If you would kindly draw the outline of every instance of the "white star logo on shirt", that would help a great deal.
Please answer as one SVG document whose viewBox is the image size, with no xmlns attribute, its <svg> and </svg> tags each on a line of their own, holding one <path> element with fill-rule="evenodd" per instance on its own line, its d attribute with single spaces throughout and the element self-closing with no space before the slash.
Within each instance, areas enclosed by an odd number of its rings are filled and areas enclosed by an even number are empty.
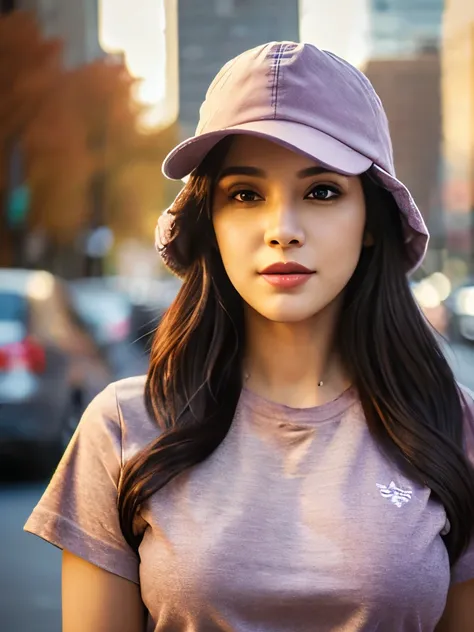
<svg viewBox="0 0 474 632">
<path fill-rule="evenodd" d="M 403 489 L 395 485 L 394 481 L 391 481 L 388 486 L 376 483 L 377 487 L 380 491 L 381 496 L 388 499 L 399 508 L 404 504 L 408 503 L 412 498 L 413 493 L 411 489 Z"/>
</svg>

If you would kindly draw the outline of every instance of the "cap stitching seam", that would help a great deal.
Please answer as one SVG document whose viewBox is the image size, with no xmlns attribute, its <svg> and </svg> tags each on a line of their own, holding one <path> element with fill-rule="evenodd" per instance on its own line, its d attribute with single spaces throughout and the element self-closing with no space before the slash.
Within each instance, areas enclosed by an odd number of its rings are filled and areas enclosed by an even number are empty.
<svg viewBox="0 0 474 632">
<path fill-rule="evenodd" d="M 271 92 L 271 105 L 273 108 L 273 114 L 275 119 L 276 117 L 277 100 L 278 86 L 278 79 L 282 49 L 284 45 L 280 43 L 275 53 L 275 59 L 273 64 L 272 49 L 270 49 L 270 58 L 272 79 Z"/>
<path fill-rule="evenodd" d="M 279 83 L 280 75 L 281 61 L 288 45 L 283 43 L 280 47 L 277 58 L 277 71 L 275 83 L 275 95 L 274 116 L 275 120 L 277 115 L 278 99 Z"/>
</svg>

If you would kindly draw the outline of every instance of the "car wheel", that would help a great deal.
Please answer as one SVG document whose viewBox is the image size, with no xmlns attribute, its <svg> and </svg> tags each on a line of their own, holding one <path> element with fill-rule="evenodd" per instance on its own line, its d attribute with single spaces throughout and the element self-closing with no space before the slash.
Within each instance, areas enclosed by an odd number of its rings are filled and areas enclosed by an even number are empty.
<svg viewBox="0 0 474 632">
<path fill-rule="evenodd" d="M 56 468 L 60 460 L 62 453 L 57 441 L 55 441 L 50 443 L 44 444 L 39 447 L 36 445 L 30 463 L 32 466 L 34 471 L 34 475 L 40 478 L 49 480 Z"/>
<path fill-rule="evenodd" d="M 49 479 L 54 472 L 63 454 L 73 435 L 76 428 L 82 412 L 82 398 L 79 393 L 73 393 L 68 403 L 64 412 L 59 435 L 55 440 L 43 445 L 39 448 L 36 446 L 31 455 L 30 463 L 34 469 L 36 475 L 40 477 Z"/>
<path fill-rule="evenodd" d="M 59 439 L 59 446 L 62 454 L 67 447 L 76 429 L 83 411 L 82 401 L 83 401 L 82 395 L 78 392 L 72 394 L 64 415 Z"/>
</svg>

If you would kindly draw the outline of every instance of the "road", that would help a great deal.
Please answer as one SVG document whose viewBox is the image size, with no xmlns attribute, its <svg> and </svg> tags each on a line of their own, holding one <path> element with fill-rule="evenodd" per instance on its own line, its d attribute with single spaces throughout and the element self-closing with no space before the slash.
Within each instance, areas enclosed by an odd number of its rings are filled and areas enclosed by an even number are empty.
<svg viewBox="0 0 474 632">
<path fill-rule="evenodd" d="M 0 561 L 0 632 L 60 632 L 60 566 L 61 552 L 50 545 L 33 536 L 23 532 L 22 528 L 31 510 L 42 494 L 46 482 L 33 481 L 28 472 L 12 472 L 7 470 L 0 473 Z M 474 390 L 474 348 L 458 347 L 452 349 L 448 354 L 459 381 Z"/>
</svg>

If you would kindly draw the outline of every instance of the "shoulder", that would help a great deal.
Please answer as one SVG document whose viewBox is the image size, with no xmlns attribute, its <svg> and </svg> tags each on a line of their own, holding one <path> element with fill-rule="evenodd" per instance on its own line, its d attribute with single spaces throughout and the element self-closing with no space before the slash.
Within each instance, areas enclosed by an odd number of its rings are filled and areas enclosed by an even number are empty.
<svg viewBox="0 0 474 632">
<path fill-rule="evenodd" d="M 465 386 L 459 383 L 458 382 L 458 387 L 461 393 L 464 405 L 470 407 L 471 409 L 474 408 L 474 392 Z"/>
<path fill-rule="evenodd" d="M 121 433 L 123 455 L 126 460 L 159 436 L 160 431 L 156 423 L 149 415 L 145 404 L 145 391 L 146 375 L 142 375 L 119 380 L 109 385 L 110 393 L 113 397 Z"/>
<path fill-rule="evenodd" d="M 147 414 L 144 399 L 146 376 L 144 375 L 124 379 L 111 383 L 97 395 L 94 398 L 87 407 L 87 411 L 99 414 L 118 422 L 127 421 L 136 417 L 142 417 Z"/>
<path fill-rule="evenodd" d="M 84 413 L 81 423 L 87 420 L 92 425 L 98 424 L 105 421 L 107 425 L 114 426 L 123 426 L 121 425 L 137 418 L 142 419 L 146 414 L 146 408 L 144 402 L 144 391 L 146 376 L 137 376 L 110 383 L 90 401 Z"/>
<path fill-rule="evenodd" d="M 143 399 L 144 379 L 135 378 L 109 384 L 88 405 L 71 440 L 46 489 L 26 524 L 25 529 L 103 569 L 137 583 L 139 579 L 138 559 L 123 537 L 117 505 L 121 474 L 127 447 L 132 446 L 139 450 L 147 438 L 145 430 L 148 422 L 139 401 Z"/>
<path fill-rule="evenodd" d="M 471 461 L 474 463 L 474 392 L 459 383 L 458 385 L 460 392 L 462 405 L 464 413 L 464 427 L 465 443 L 467 454 Z"/>
<path fill-rule="evenodd" d="M 108 388 L 112 389 L 115 400 L 119 411 L 126 410 L 136 414 L 139 413 L 143 414 L 146 410 L 144 403 L 144 396 L 146 379 L 146 375 L 140 375 L 119 380 L 110 384 Z"/>
<path fill-rule="evenodd" d="M 88 405 L 80 421 L 77 434 L 77 442 L 83 445 L 87 441 L 97 445 L 97 451 L 109 451 L 112 443 L 113 450 L 119 457 L 122 464 L 128 459 L 158 437 L 160 433 L 158 426 L 150 417 L 145 406 L 145 388 L 146 376 L 142 375 L 112 382 L 95 397 Z"/>
</svg>

